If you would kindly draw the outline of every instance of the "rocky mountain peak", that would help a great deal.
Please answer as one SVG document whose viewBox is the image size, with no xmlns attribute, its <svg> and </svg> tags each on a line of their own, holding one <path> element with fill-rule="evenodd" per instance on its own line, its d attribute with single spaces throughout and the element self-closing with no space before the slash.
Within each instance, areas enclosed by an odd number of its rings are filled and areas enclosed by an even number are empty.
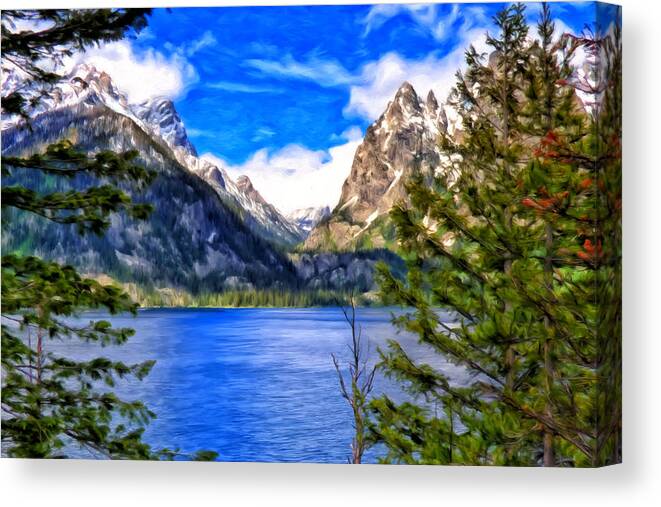
<svg viewBox="0 0 661 507">
<path fill-rule="evenodd" d="M 312 230 L 305 243 L 306 248 L 313 250 L 331 247 L 340 249 L 356 247 L 370 232 L 386 221 L 388 213 L 395 203 L 408 198 L 404 184 L 417 170 L 429 177 L 443 167 L 442 154 L 439 145 L 439 135 L 447 130 L 447 116 L 431 90 L 425 98 L 420 96 L 409 82 L 403 82 L 380 118 L 368 128 L 365 136 L 354 157 L 350 173 L 343 185 L 340 200 L 328 220 L 324 220 Z M 377 233 L 366 242 L 373 247 L 385 247 L 383 236 Z"/>
<path fill-rule="evenodd" d="M 78 96 L 84 91 L 95 92 L 102 99 L 107 97 L 119 101 L 124 104 L 128 102 L 126 96 L 118 90 L 109 74 L 104 71 L 100 71 L 94 65 L 83 63 L 75 66 L 65 80 L 67 83 L 60 87 L 58 91 L 63 95 L 67 95 L 67 85 L 73 88 Z"/>
<path fill-rule="evenodd" d="M 390 122 L 398 122 L 407 121 L 410 117 L 419 116 L 421 112 L 421 105 L 420 100 L 415 90 L 410 83 L 404 82 L 398 90 L 394 98 L 389 104 L 383 116 Z"/>
<path fill-rule="evenodd" d="M 266 204 L 266 201 L 253 186 L 252 182 L 247 175 L 240 175 L 236 180 L 236 184 L 239 190 L 245 195 L 254 201 L 258 202 L 262 204 Z"/>
<path fill-rule="evenodd" d="M 395 95 L 394 102 L 409 102 L 413 104 L 417 104 L 419 99 L 417 94 L 413 86 L 407 81 L 405 81 L 398 90 Z"/>
<path fill-rule="evenodd" d="M 433 90 L 429 90 L 426 101 L 426 106 L 429 113 L 435 114 L 438 112 L 439 106 L 438 102 L 434 93 Z"/>
<path fill-rule="evenodd" d="M 132 106 L 132 110 L 139 119 L 156 130 L 159 135 L 173 148 L 180 147 L 190 154 L 197 156 L 195 148 L 189 140 L 182 120 L 176 110 L 172 101 L 165 97 L 155 97 L 138 104 Z"/>
</svg>

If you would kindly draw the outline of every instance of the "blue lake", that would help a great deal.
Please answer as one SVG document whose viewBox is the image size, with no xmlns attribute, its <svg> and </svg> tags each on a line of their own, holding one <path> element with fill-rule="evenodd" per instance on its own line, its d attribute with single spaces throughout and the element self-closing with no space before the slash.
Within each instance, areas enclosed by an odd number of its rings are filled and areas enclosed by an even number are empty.
<svg viewBox="0 0 661 507">
<path fill-rule="evenodd" d="M 81 358 L 102 355 L 127 362 L 139 362 L 150 358 L 157 361 L 150 375 L 142 381 L 120 382 L 116 391 L 126 399 L 141 399 L 158 415 L 145 432 L 145 440 L 157 447 L 180 448 L 183 453 L 206 448 L 217 451 L 222 461 L 307 462 L 346 463 L 353 431 L 350 408 L 340 394 L 330 353 L 336 353 L 343 361 L 347 361 L 350 330 L 339 308 L 310 308 L 306 309 L 159 309 L 141 310 L 137 317 L 128 316 L 111 317 L 112 325 L 133 327 L 137 332 L 126 345 L 102 349 L 77 342 L 52 343 L 52 348 L 66 347 L 67 353 Z M 358 318 L 363 328 L 364 340 L 369 340 L 371 362 L 377 361 L 377 347 L 383 347 L 388 339 L 396 338 L 413 357 L 458 375 L 456 368 L 418 344 L 415 337 L 398 333 L 391 323 L 391 310 L 381 309 L 358 309 Z M 397 385 L 377 376 L 373 396 L 386 392 L 400 401 L 405 396 Z M 375 462 L 382 450 L 375 448 L 368 451 L 365 462 Z M 80 320 L 107 318 L 104 314 L 86 313 Z"/>
</svg>

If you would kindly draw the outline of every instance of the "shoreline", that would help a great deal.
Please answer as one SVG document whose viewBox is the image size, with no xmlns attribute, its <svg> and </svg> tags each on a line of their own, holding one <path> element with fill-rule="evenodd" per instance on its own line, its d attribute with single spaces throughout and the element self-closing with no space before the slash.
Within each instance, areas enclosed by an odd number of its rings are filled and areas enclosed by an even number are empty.
<svg viewBox="0 0 661 507">
<path fill-rule="evenodd" d="M 193 306 L 140 306 L 137 311 L 146 310 L 153 310 L 160 309 L 164 310 L 168 309 L 179 310 L 202 309 L 275 309 L 311 309 L 334 308 L 341 308 L 341 305 L 321 305 L 299 306 L 218 306 L 210 305 L 208 306 L 197 305 Z M 371 305 L 356 305 L 356 308 L 387 308 L 390 306 L 379 304 L 375 304 Z"/>
</svg>

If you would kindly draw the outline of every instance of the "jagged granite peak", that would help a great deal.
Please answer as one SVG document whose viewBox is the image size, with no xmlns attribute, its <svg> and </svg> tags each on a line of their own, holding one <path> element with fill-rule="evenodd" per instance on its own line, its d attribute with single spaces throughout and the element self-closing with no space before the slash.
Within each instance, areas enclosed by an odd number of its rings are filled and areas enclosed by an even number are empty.
<svg viewBox="0 0 661 507">
<path fill-rule="evenodd" d="M 102 94 L 112 96 L 113 98 L 126 100 L 126 96 L 120 92 L 114 83 L 110 75 L 103 70 L 99 70 L 91 64 L 82 63 L 75 66 L 65 78 L 72 86 L 79 86 L 79 90 L 86 90 L 90 89 Z"/>
<path fill-rule="evenodd" d="M 192 155 L 197 156 L 196 150 L 189 139 L 183 122 L 171 100 L 165 97 L 156 97 L 131 106 L 134 113 L 146 124 L 157 130 L 157 132 L 170 146 L 183 148 Z"/>
<path fill-rule="evenodd" d="M 397 91 L 394 98 L 394 102 L 407 102 L 414 106 L 418 106 L 419 99 L 416 91 L 412 85 L 408 81 L 404 81 Z"/>
<path fill-rule="evenodd" d="M 434 93 L 433 90 L 429 90 L 426 101 L 426 105 L 428 112 L 432 114 L 436 114 L 438 112 L 439 106 L 438 102 Z"/>
<path fill-rule="evenodd" d="M 267 204 L 267 202 L 261 195 L 254 187 L 252 182 L 247 175 L 240 175 L 236 180 L 236 184 L 239 190 L 245 195 L 254 201 L 263 204 Z"/>
<path fill-rule="evenodd" d="M 410 117 L 420 115 L 422 111 L 422 105 L 418 96 L 415 90 L 410 83 L 404 82 L 398 90 L 392 102 L 390 102 L 386 111 L 386 115 L 390 121 L 404 121 Z"/>
<path fill-rule="evenodd" d="M 287 214 L 287 218 L 297 224 L 302 229 L 307 232 L 313 229 L 320 222 L 330 216 L 331 212 L 330 208 L 326 205 L 321 207 L 308 207 L 295 210 Z"/>
<path fill-rule="evenodd" d="M 305 243 L 305 249 L 316 250 L 327 248 L 347 249 L 355 247 L 360 241 L 361 236 L 381 217 L 385 216 L 396 202 L 408 197 L 403 183 L 416 171 L 430 175 L 441 166 L 442 153 L 438 145 L 440 134 L 447 131 L 447 115 L 444 107 L 440 107 L 433 92 L 428 93 L 426 100 L 422 99 L 410 83 L 404 81 L 382 115 L 367 129 L 364 139 L 356 151 L 350 173 L 343 185 L 340 199 L 329 219 L 324 221 L 312 230 Z M 375 247 L 384 246 L 383 239 L 376 235 L 370 244 Z"/>
</svg>

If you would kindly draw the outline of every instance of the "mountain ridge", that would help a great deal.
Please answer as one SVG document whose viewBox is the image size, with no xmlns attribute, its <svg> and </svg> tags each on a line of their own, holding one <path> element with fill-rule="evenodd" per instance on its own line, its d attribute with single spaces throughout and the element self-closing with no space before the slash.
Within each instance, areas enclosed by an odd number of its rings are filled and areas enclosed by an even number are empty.
<svg viewBox="0 0 661 507">
<path fill-rule="evenodd" d="M 143 131 L 172 152 L 172 157 L 188 170 L 209 183 L 229 207 L 234 208 L 249 227 L 262 237 L 279 245 L 292 246 L 301 241 L 305 235 L 295 223 L 291 222 L 273 206 L 262 199 L 255 201 L 240 190 L 225 170 L 198 156 L 195 148 L 188 138 L 185 126 L 172 101 L 162 97 L 156 97 L 133 105 L 115 85 L 108 73 L 100 71 L 90 64 L 83 63 L 77 65 L 64 79 L 56 84 L 51 94 L 38 104 L 32 113 L 32 122 L 44 114 L 51 114 L 80 103 L 90 106 L 101 104 L 130 119 Z M 20 118 L 2 118 L 3 130 L 10 128 L 21 128 Z M 17 86 L 17 78 L 10 74 L 3 77 L 3 96 L 9 87 Z"/>
<path fill-rule="evenodd" d="M 368 247 L 375 248 L 392 247 L 393 231 L 389 230 L 387 214 L 396 202 L 409 199 L 403 183 L 416 172 L 429 176 L 438 170 L 446 170 L 449 166 L 447 158 L 437 144 L 440 134 L 456 135 L 458 127 L 451 110 L 446 104 L 440 106 L 433 91 L 428 92 L 426 99 L 421 98 L 409 82 L 404 82 L 379 118 L 369 126 L 355 154 L 349 175 L 344 182 L 340 199 L 328 218 L 313 228 L 302 247 L 307 251 L 340 250 L 352 250 Z"/>
<path fill-rule="evenodd" d="M 3 124 L 3 155 L 27 155 L 63 138 L 71 139 L 78 149 L 91 153 L 105 149 L 116 151 L 138 150 L 137 162 L 156 171 L 156 178 L 145 190 L 137 193 L 126 184 L 118 185 L 138 202 L 149 202 L 155 209 L 146 221 L 135 221 L 123 214 L 112 215 L 110 227 L 103 236 L 78 235 L 74 228 L 56 224 L 20 211 L 10 211 L 3 222 L 2 247 L 7 251 L 35 255 L 73 265 L 87 273 L 107 273 L 122 281 L 138 282 L 146 285 L 182 287 L 192 290 L 220 290 L 244 287 L 296 286 L 298 282 L 294 267 L 288 258 L 250 228 L 241 216 L 241 210 L 230 207 L 212 186 L 181 163 L 169 143 L 158 137 L 128 108 L 126 98 L 117 91 L 108 75 L 87 67 L 78 68 L 71 79 L 56 90 L 53 100 L 33 116 L 29 130 L 18 123 Z M 18 183 L 40 193 L 85 188 L 96 183 L 93 177 L 80 175 L 70 180 L 50 179 L 30 173 L 19 172 L 6 178 L 5 184 Z M 84 72 L 92 79 L 84 80 L 79 72 Z M 176 151 L 183 152 L 184 147 L 175 147 Z"/>
</svg>

